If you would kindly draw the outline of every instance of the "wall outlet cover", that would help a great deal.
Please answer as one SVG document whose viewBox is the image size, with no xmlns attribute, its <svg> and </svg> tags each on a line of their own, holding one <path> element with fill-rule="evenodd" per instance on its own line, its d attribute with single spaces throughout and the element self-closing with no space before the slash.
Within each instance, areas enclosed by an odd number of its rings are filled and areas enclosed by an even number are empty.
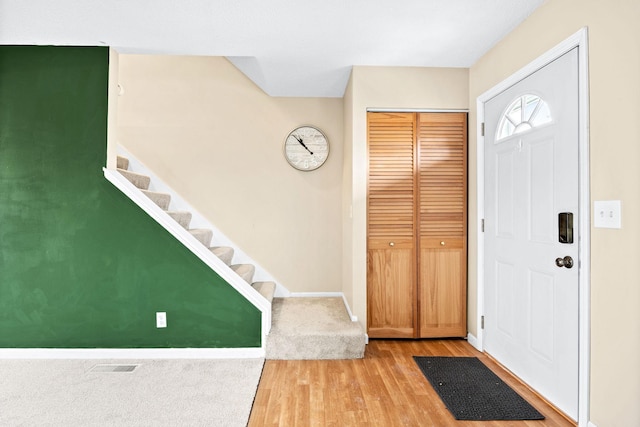
<svg viewBox="0 0 640 427">
<path fill-rule="evenodd" d="M 167 327 L 167 323 L 166 312 L 156 312 L 156 324 L 157 328 L 165 328 Z"/>
</svg>

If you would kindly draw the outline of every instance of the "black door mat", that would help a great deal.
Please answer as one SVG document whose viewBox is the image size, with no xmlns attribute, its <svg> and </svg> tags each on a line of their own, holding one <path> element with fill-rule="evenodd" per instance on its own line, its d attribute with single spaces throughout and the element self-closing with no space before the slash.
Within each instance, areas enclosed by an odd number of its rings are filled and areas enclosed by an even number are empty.
<svg viewBox="0 0 640 427">
<path fill-rule="evenodd" d="M 426 357 L 414 356 L 415 361 L 449 410 L 457 420 L 541 420 L 545 417 L 541 414 L 505 383 L 476 357 Z"/>
</svg>

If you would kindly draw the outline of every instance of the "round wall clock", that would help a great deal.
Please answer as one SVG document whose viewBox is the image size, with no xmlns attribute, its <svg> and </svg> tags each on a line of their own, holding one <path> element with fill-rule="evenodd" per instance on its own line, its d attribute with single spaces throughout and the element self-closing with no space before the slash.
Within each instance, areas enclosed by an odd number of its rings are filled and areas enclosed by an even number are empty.
<svg viewBox="0 0 640 427">
<path fill-rule="evenodd" d="M 291 166 L 302 171 L 311 171 L 317 169 L 324 164 L 328 157 L 329 153 L 329 144 L 326 136 L 318 129 L 312 126 L 300 126 L 289 133 L 285 140 L 284 147 L 284 154 L 286 159 Z"/>
</svg>

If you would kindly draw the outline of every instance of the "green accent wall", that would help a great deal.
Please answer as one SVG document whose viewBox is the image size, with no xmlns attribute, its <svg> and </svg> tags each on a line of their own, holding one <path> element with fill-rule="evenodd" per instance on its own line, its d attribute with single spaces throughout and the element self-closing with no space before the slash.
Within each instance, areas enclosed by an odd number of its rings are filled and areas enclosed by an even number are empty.
<svg viewBox="0 0 640 427">
<path fill-rule="evenodd" d="M 105 179 L 102 169 L 106 163 L 107 88 L 109 55 L 107 48 L 92 48 L 35 46 L 0 46 L 0 347 L 7 348 L 211 348 L 260 347 L 262 313 Z M 160 330 L 154 325 L 157 311 L 166 311 L 168 327 Z"/>
</svg>

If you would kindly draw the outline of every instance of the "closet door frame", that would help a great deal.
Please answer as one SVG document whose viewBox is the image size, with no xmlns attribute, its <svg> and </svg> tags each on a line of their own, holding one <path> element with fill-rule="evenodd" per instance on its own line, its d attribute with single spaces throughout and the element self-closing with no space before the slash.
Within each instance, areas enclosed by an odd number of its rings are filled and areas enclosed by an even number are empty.
<svg viewBox="0 0 640 427">
<path fill-rule="evenodd" d="M 413 250 L 414 254 L 413 267 L 412 294 L 414 295 L 412 307 L 413 313 L 413 331 L 412 335 L 389 333 L 388 338 L 400 337 L 411 338 L 420 338 L 420 291 L 419 287 L 420 273 L 420 220 L 419 197 L 420 184 L 419 179 L 419 158 L 418 135 L 419 113 L 465 113 L 468 120 L 468 110 L 464 109 L 441 110 L 427 109 L 367 109 L 367 113 L 410 113 L 414 115 L 414 135 L 413 148 L 414 178 L 413 183 L 416 207 L 413 213 L 414 228 L 413 239 Z M 369 119 L 367 119 L 367 235 L 367 298 L 369 298 L 369 258 L 370 250 L 369 217 L 370 173 L 369 166 L 370 162 L 369 129 Z M 465 288 L 465 296 L 467 276 L 466 272 L 467 252 L 467 241 L 468 219 L 465 217 L 465 234 L 463 238 L 463 261 Z M 468 179 L 466 175 L 468 171 L 468 158 L 465 158 L 465 215 L 468 215 Z M 370 301 L 367 301 L 367 330 L 369 331 L 371 327 Z M 467 134 L 464 155 L 468 157 L 468 132 Z M 464 300 L 465 320 L 467 307 Z M 376 338 L 378 334 L 373 334 L 370 338 Z"/>
</svg>

